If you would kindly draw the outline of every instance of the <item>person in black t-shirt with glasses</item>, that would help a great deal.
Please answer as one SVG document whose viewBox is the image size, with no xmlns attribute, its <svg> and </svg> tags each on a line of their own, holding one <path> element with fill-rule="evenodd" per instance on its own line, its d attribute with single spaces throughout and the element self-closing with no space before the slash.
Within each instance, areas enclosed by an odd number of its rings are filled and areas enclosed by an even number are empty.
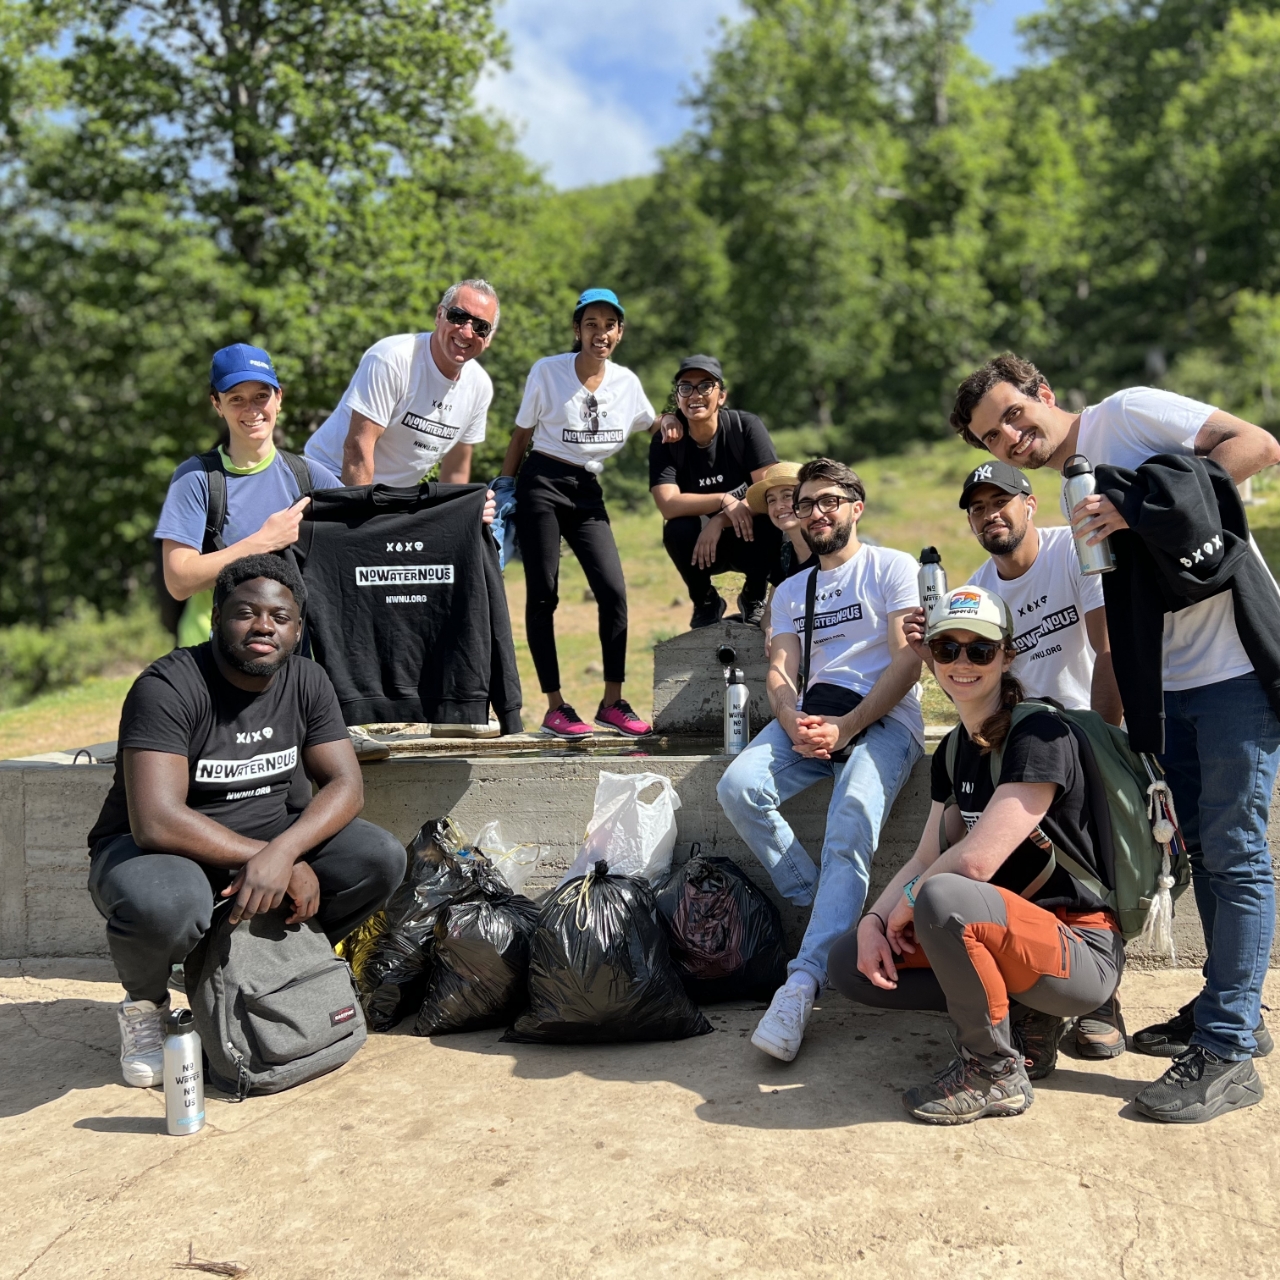
<svg viewBox="0 0 1280 1280">
<path fill-rule="evenodd" d="M 938 681 L 957 707 L 954 777 L 948 774 L 948 738 L 938 745 L 932 762 L 932 808 L 916 851 L 853 931 L 834 944 L 827 964 L 832 984 L 856 1002 L 885 1008 L 946 1010 L 956 1025 L 959 1056 L 930 1083 L 910 1089 L 902 1097 L 908 1113 L 926 1123 L 955 1124 L 1025 1112 L 1033 1102 L 1032 1080 L 1052 1072 L 1066 1018 L 1089 1013 L 1111 997 L 1120 981 L 1125 946 L 1113 913 L 1053 858 L 1053 845 L 1105 880 L 1090 832 L 1095 828 L 1076 740 L 1068 725 L 1050 710 L 1030 712 L 1012 728 L 1012 708 L 1024 700 L 1021 684 L 1008 673 L 1015 657 L 1009 608 L 997 595 L 968 585 L 947 593 L 926 636 Z M 998 785 L 993 781 L 990 753 L 1002 751 Z M 943 823 L 949 847 L 941 851 Z"/>
<path fill-rule="evenodd" d="M 664 520 L 663 544 L 688 588 L 694 607 L 690 623 L 691 630 L 716 624 L 728 607 L 711 581 L 714 576 L 737 569 L 747 577 L 738 601 L 743 622 L 757 626 L 763 621 L 768 584 L 780 580 L 781 534 L 766 515 L 753 513 L 746 501 L 746 492 L 778 458 L 767 429 L 757 415 L 725 408 L 727 396 L 721 364 L 714 356 L 696 355 L 683 359 L 673 380 L 677 412 L 663 419 L 663 428 L 651 441 L 649 465 L 651 493 Z M 684 429 L 682 438 L 670 441 L 668 426 L 677 421 Z"/>
<path fill-rule="evenodd" d="M 406 852 L 393 835 L 357 817 L 364 804 L 362 776 L 332 686 L 322 667 L 294 653 L 302 628 L 306 592 L 296 568 L 273 555 L 254 555 L 231 563 L 215 580 L 211 641 L 162 656 L 137 678 L 122 707 L 114 782 L 88 840 L 92 858 L 88 886 L 93 903 L 106 920 L 110 953 L 127 996 L 118 1009 L 123 1074 L 126 1084 L 148 1088 L 162 1081 L 162 1041 L 169 975 L 209 930 L 216 902 L 229 898 L 232 923 L 290 902 L 289 924 L 316 917 L 335 944 L 381 906 L 404 877 Z M 319 785 L 311 798 L 308 777 Z"/>
</svg>

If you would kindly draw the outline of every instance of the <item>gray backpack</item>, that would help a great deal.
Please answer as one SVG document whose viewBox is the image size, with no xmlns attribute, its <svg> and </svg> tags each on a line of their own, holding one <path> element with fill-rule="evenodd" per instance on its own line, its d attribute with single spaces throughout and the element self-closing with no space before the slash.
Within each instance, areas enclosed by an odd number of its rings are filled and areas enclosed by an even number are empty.
<svg viewBox="0 0 1280 1280">
<path fill-rule="evenodd" d="M 217 910 L 212 928 L 185 962 L 186 990 L 205 1054 L 210 1082 L 241 1100 L 249 1094 L 273 1094 L 332 1071 L 352 1058 L 367 1039 L 366 1023 L 349 965 L 336 955 L 316 919 L 286 927 L 286 911 L 279 909 L 229 925 L 229 911 Z"/>
</svg>

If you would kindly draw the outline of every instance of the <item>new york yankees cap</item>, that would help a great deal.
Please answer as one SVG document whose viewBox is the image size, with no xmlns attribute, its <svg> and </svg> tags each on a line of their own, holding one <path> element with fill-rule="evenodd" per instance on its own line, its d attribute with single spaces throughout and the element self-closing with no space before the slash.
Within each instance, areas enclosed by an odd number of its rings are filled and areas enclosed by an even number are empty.
<svg viewBox="0 0 1280 1280">
<path fill-rule="evenodd" d="M 992 459 L 975 468 L 966 478 L 958 504 L 961 510 L 968 510 L 973 490 L 982 484 L 990 484 L 1010 494 L 1032 495 L 1032 484 L 1024 472 L 1002 461 Z"/>
</svg>

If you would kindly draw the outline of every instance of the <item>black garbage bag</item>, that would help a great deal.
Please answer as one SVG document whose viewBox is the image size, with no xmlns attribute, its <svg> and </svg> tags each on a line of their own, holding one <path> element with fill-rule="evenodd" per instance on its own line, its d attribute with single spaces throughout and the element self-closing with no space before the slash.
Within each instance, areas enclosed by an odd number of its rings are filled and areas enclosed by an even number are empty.
<svg viewBox="0 0 1280 1280">
<path fill-rule="evenodd" d="M 457 852 L 449 824 L 441 819 L 426 822 L 407 847 L 410 856 L 406 876 L 385 907 L 387 924 L 362 967 L 360 985 L 365 1014 L 371 1031 L 387 1031 L 420 1006 L 426 989 L 434 931 L 442 909 L 454 902 L 510 895 L 510 891 L 486 859 L 477 855 L 465 856 Z"/>
<path fill-rule="evenodd" d="M 649 884 L 636 878 L 610 875 L 603 860 L 587 875 L 570 880 L 544 900 L 532 947 L 529 976 L 529 1012 L 521 1016 L 503 1038 L 514 1041 L 589 1043 L 680 1039 L 714 1030 L 690 1000 L 670 959 L 666 935 Z"/>
<path fill-rule="evenodd" d="M 732 860 L 723 857 L 696 855 L 670 875 L 656 892 L 657 905 L 668 928 L 671 958 L 690 996 L 699 1004 L 741 999 L 769 999 L 786 978 L 787 953 L 778 909 Z"/>
<path fill-rule="evenodd" d="M 530 948 L 539 920 L 539 906 L 525 896 L 508 893 L 503 898 L 454 902 L 441 910 L 434 931 L 431 966 L 424 999 L 413 1031 L 423 1036 L 507 1026 L 526 1006 Z"/>
</svg>

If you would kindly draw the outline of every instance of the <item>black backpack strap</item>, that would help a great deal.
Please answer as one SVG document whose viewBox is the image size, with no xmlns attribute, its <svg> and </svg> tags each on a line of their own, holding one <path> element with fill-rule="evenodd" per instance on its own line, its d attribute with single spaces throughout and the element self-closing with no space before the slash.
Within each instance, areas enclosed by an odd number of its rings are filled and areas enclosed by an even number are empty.
<svg viewBox="0 0 1280 1280">
<path fill-rule="evenodd" d="M 202 549 L 204 554 L 225 549 L 222 533 L 227 513 L 227 492 L 226 477 L 219 449 L 215 448 L 197 456 L 205 471 L 208 489 L 208 500 L 206 514 L 206 525 Z"/>
<path fill-rule="evenodd" d="M 798 708 L 802 709 L 810 672 L 813 623 L 816 603 L 816 590 L 818 567 L 817 563 L 809 573 L 806 589 L 804 624 L 804 634 L 802 644 L 802 659 L 798 683 Z"/>
<path fill-rule="evenodd" d="M 293 475 L 299 491 L 299 499 L 310 496 L 314 490 L 310 472 L 305 460 L 302 456 L 282 450 L 278 450 L 278 456 L 286 463 Z"/>
</svg>

